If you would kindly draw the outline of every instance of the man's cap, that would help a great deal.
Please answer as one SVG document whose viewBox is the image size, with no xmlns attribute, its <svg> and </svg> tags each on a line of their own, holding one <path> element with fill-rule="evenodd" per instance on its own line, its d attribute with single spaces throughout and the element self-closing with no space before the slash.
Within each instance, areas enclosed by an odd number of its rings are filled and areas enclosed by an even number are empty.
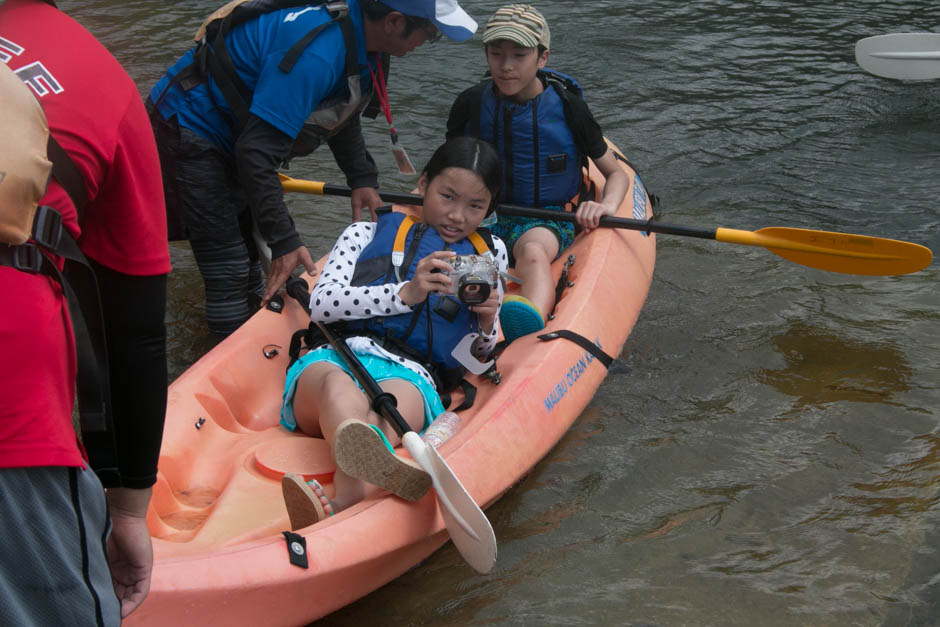
<svg viewBox="0 0 940 627">
<path fill-rule="evenodd" d="M 541 45 L 546 49 L 550 49 L 550 32 L 547 22 L 542 14 L 529 4 L 514 4 L 499 8 L 487 22 L 482 38 L 484 44 L 499 40 L 508 40 L 528 48 L 536 48 Z"/>
<path fill-rule="evenodd" d="M 385 5 L 408 16 L 425 18 L 430 20 L 449 39 L 460 42 L 469 39 L 475 32 L 477 28 L 477 22 L 460 7 L 456 0 L 379 0 Z"/>
<path fill-rule="evenodd" d="M 49 130 L 43 110 L 35 96 L 16 74 L 4 63 L 0 63 L 0 146 L 0 243 L 21 244 L 26 242 L 32 231 L 33 218 L 38 204 L 45 192 L 52 165 L 46 157 L 46 152 Z"/>
</svg>

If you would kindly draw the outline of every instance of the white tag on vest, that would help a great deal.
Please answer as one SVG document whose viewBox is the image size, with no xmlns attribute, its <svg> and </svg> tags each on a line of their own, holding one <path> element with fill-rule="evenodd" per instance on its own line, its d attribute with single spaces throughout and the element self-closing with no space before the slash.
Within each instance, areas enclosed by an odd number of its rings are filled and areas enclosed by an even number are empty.
<svg viewBox="0 0 940 627">
<path fill-rule="evenodd" d="M 495 361 L 481 362 L 471 353 L 471 347 L 473 343 L 479 335 L 478 333 L 469 333 L 463 338 L 453 350 L 451 354 L 460 364 L 467 368 L 467 370 L 476 375 L 481 375 L 489 369 Z"/>
</svg>

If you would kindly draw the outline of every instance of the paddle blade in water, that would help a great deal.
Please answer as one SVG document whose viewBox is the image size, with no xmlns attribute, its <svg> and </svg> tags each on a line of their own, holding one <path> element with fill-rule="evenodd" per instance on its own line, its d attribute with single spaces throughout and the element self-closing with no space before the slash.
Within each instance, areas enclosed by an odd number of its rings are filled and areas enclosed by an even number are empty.
<svg viewBox="0 0 940 627">
<path fill-rule="evenodd" d="M 439 507 L 449 533 L 456 547 L 467 563 L 479 573 L 488 573 L 493 567 L 496 560 L 497 548 L 495 534 L 488 519 L 435 449 L 423 441 L 414 431 L 403 434 L 403 444 L 409 453 L 431 476 L 438 499 Z"/>
<path fill-rule="evenodd" d="M 894 33 L 866 38 L 857 42 L 855 51 L 857 64 L 865 70 L 875 75 L 888 78 L 914 80 L 940 79 L 940 33 Z"/>
<path fill-rule="evenodd" d="M 929 265 L 932 260 L 932 252 L 926 247 L 913 243 L 889 239 L 842 233 L 783 227 L 767 227 L 754 232 L 721 228 L 717 229 L 715 239 L 720 241 L 765 247 L 776 254 L 793 262 L 818 269 L 849 274 L 880 276 L 902 275 L 918 271 Z"/>
</svg>

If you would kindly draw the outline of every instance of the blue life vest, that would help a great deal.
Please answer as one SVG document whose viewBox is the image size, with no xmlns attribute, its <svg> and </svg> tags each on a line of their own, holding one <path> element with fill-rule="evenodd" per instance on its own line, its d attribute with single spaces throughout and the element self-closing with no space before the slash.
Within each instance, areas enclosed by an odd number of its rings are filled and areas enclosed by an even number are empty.
<svg viewBox="0 0 940 627">
<path fill-rule="evenodd" d="M 539 96 L 522 104 L 500 98 L 491 78 L 485 79 L 481 93 L 479 115 L 479 129 L 473 128 L 477 123 L 476 116 L 471 115 L 469 133 L 493 144 L 499 151 L 504 166 L 504 182 L 501 201 L 516 204 L 538 207 L 566 205 L 578 194 L 582 183 L 582 168 L 586 163 L 586 157 L 579 151 L 566 119 L 565 98 L 582 96 L 580 87 L 574 79 L 554 70 L 539 70 L 538 76 L 547 86 Z"/>
<path fill-rule="evenodd" d="M 380 340 L 385 348 L 427 366 L 446 391 L 461 379 L 465 370 L 451 353 L 464 336 L 478 326 L 476 316 L 454 295 L 431 293 L 425 301 L 416 305 L 414 312 L 346 322 L 345 333 L 351 335 L 362 332 Z M 444 241 L 432 227 L 400 212 L 380 213 L 373 239 L 360 253 L 351 282 L 355 286 L 370 286 L 412 280 L 419 260 L 436 251 L 451 250 L 459 254 L 492 254 L 493 245 L 487 229 L 477 230 L 468 238 L 452 244 Z"/>
</svg>

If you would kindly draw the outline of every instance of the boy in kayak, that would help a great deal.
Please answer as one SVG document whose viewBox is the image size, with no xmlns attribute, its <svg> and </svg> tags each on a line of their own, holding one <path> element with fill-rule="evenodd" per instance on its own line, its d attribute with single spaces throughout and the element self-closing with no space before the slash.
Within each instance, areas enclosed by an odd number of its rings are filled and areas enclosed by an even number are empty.
<svg viewBox="0 0 940 627">
<path fill-rule="evenodd" d="M 277 169 L 295 157 L 308 154 L 322 144 L 328 144 L 350 187 L 353 221 L 365 207 L 371 212 L 382 203 L 377 193 L 378 169 L 364 142 L 359 116 L 375 117 L 381 109 L 392 124 L 385 83 L 390 56 L 404 56 L 422 44 L 437 41 L 442 35 L 459 42 L 472 36 L 477 24 L 454 0 L 355 0 L 303 3 L 267 0 L 232 1 L 214 13 L 197 34 L 197 41 L 151 90 L 148 104 L 161 159 L 167 203 L 171 239 L 188 239 L 205 285 L 208 330 L 222 336 L 234 331 L 278 291 L 299 265 L 312 274 L 316 270 L 285 203 Z M 266 288 L 253 230 L 254 225 L 272 257 Z"/>
<path fill-rule="evenodd" d="M 587 231 L 597 227 L 601 216 L 614 214 L 626 194 L 630 180 L 616 162 L 574 79 L 545 67 L 549 57 L 550 33 L 546 20 L 539 11 L 527 4 L 514 4 L 498 9 L 488 22 L 482 37 L 490 74 L 480 83 L 462 92 L 454 102 L 447 124 L 447 137 L 466 135 L 482 138 L 498 148 L 504 168 L 503 203 L 576 211 L 579 225 Z M 505 297 L 499 320 L 507 341 L 541 330 L 555 305 L 555 292 L 550 263 L 572 244 L 576 232 L 573 223 L 521 217 L 500 216 L 492 232 L 504 240 L 510 252 L 510 262 L 522 282 L 520 294 Z M 594 202 L 593 189 L 587 189 L 582 171 L 589 157 L 606 178 L 600 202 Z"/>
<path fill-rule="evenodd" d="M 498 280 L 484 300 L 453 294 L 455 285 L 448 273 L 456 254 L 485 256 L 495 272 L 507 269 L 507 254 L 504 242 L 478 227 L 495 209 L 501 185 L 501 169 L 496 151 L 484 141 L 464 137 L 452 140 L 437 149 L 419 179 L 418 188 L 424 199 L 421 222 L 397 212 L 380 212 L 377 222 L 353 222 L 337 241 L 310 296 L 311 319 L 323 323 L 342 322 L 342 336 L 378 384 L 397 398 L 397 409 L 414 430 L 421 432 L 445 409 L 438 392 L 451 390 L 462 377 L 464 367 L 476 367 L 467 360 L 483 360 L 497 344 L 501 286 Z M 318 482 L 306 483 L 297 475 L 286 474 L 281 485 L 293 529 L 305 527 L 354 504 L 381 488 L 414 502 L 430 488 L 430 476 L 415 463 L 395 455 L 392 447 L 401 440 L 374 410 L 342 358 L 327 343 L 303 355 L 288 369 L 280 423 L 331 443 L 337 468 L 334 478 L 335 493 L 331 502 Z"/>
</svg>

